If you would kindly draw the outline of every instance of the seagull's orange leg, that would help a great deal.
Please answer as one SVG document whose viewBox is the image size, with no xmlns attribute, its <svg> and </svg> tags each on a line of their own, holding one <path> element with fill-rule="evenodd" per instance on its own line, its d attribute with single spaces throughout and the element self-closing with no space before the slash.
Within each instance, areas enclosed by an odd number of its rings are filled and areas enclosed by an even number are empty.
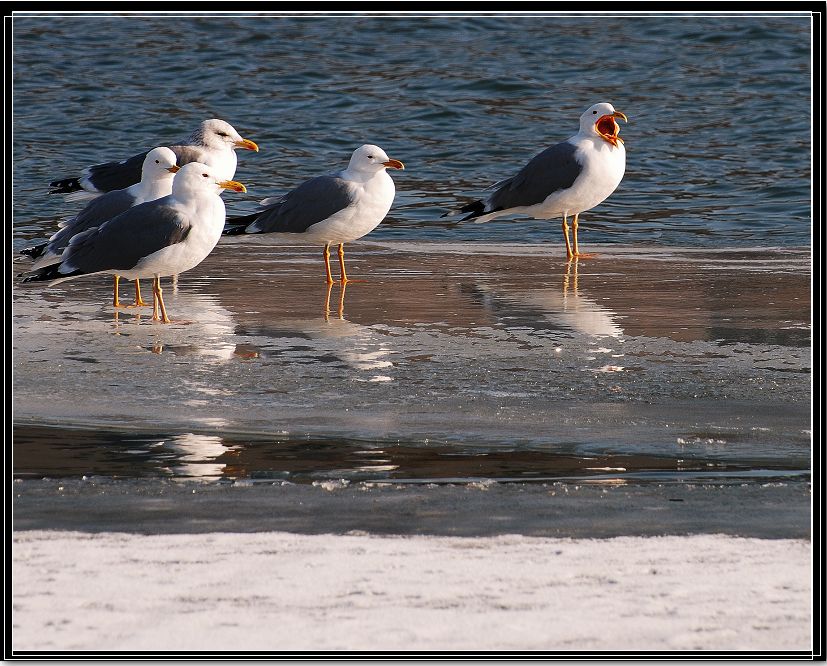
<svg viewBox="0 0 827 666">
<path fill-rule="evenodd" d="M 330 258 L 329 243 L 326 243 L 324 248 L 323 255 L 325 263 L 326 273 L 326 280 L 329 285 L 333 283 L 330 265 Z"/>
<path fill-rule="evenodd" d="M 569 236 L 569 227 L 566 214 L 564 214 L 563 217 L 562 227 L 566 246 L 567 260 L 571 260 L 574 256 L 571 246 Z"/>
<path fill-rule="evenodd" d="M 578 238 L 577 234 L 578 230 L 578 223 L 579 213 L 576 213 L 574 217 L 572 225 L 573 237 L 573 249 L 575 257 L 580 255 L 578 248 Z"/>
<path fill-rule="evenodd" d="M 341 283 L 344 285 L 349 281 L 346 274 L 344 258 L 344 254 L 343 243 L 338 244 L 338 256 L 340 265 L 341 279 Z"/>
<path fill-rule="evenodd" d="M 572 226 L 573 234 L 573 249 L 575 257 L 592 258 L 596 256 L 594 253 L 580 253 L 578 247 L 578 240 L 577 236 L 578 224 L 579 213 L 575 214 Z"/>
<path fill-rule="evenodd" d="M 159 278 L 155 277 L 157 278 L 153 278 L 152 286 L 153 294 L 153 308 L 152 321 L 159 321 L 158 293 L 157 295 L 156 284 Z"/>
<path fill-rule="evenodd" d="M 160 321 L 163 323 L 171 323 L 171 320 L 168 318 L 162 296 L 162 291 L 160 283 L 160 277 L 156 276 L 153 283 L 153 292 L 154 296 L 153 303 L 153 321 Z M 158 316 L 160 307 L 160 317 Z"/>
<path fill-rule="evenodd" d="M 120 278 L 117 274 L 114 277 L 114 285 L 113 306 L 117 308 L 122 306 L 119 301 L 119 282 Z"/>
<path fill-rule="evenodd" d="M 134 303 L 125 307 L 132 307 L 147 306 L 150 304 L 143 301 L 141 294 L 140 287 L 140 283 L 138 279 L 134 280 L 135 290 L 135 299 Z"/>
</svg>

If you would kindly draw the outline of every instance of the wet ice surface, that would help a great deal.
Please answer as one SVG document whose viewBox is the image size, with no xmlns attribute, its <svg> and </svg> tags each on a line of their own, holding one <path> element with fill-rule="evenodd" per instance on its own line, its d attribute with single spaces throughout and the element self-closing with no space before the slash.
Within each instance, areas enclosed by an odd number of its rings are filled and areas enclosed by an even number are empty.
<svg viewBox="0 0 827 666">
<path fill-rule="evenodd" d="M 398 484 L 325 480 L 308 483 L 239 481 L 201 482 L 179 479 L 118 479 L 93 477 L 15 481 L 14 486 L 14 530 L 55 529 L 89 532 L 127 532 L 145 534 L 284 531 L 311 534 L 344 534 L 353 533 L 458 536 L 490 536 L 516 533 L 533 536 L 581 538 L 680 535 L 704 533 L 771 539 L 782 538 L 809 539 L 811 484 L 778 479 L 647 483 L 613 481 L 584 483 L 568 481 L 524 483 Z"/>
<path fill-rule="evenodd" d="M 366 280 L 331 289 L 328 315 L 321 257 L 316 248 L 286 247 L 246 240 L 222 242 L 206 262 L 164 290 L 173 326 L 151 323 L 148 309 L 113 311 L 109 279 L 88 278 L 54 287 L 16 285 L 14 307 L 15 473 L 28 478 L 84 474 L 242 479 L 438 481 L 547 479 L 591 477 L 638 479 L 795 476 L 808 473 L 810 453 L 810 361 L 809 254 L 802 250 L 657 250 L 590 247 L 598 256 L 567 265 L 556 246 L 413 243 L 353 243 L 348 252 L 349 277 Z M 122 286 L 122 299 L 130 301 L 129 286 Z"/>
</svg>

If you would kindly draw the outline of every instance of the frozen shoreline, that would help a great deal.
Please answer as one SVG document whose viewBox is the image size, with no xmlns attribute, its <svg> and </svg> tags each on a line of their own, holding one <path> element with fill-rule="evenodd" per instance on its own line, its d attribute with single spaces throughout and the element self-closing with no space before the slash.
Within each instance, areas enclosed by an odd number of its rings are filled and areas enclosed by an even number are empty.
<svg viewBox="0 0 827 666">
<path fill-rule="evenodd" d="M 233 436 L 300 440 L 311 437 L 410 443 L 424 452 L 435 443 L 564 450 L 576 453 L 619 452 L 686 459 L 807 466 L 811 441 L 809 251 L 766 248 L 705 250 L 596 247 L 598 258 L 568 263 L 541 245 L 356 243 L 350 254 L 353 276 L 366 281 L 326 291 L 315 249 L 257 244 L 246 253 L 227 242 L 165 294 L 172 318 L 187 321 L 168 326 L 149 323 L 146 311 L 112 312 L 109 280 L 87 279 L 50 288 L 15 285 L 14 424 L 77 428 L 151 436 L 193 435 L 217 456 L 235 446 Z"/>
<path fill-rule="evenodd" d="M 13 650 L 269 650 L 357 651 L 418 650 L 809 650 L 811 634 L 811 553 L 808 539 L 769 540 L 712 535 L 594 539 L 552 539 L 510 535 L 478 538 L 303 535 L 280 532 L 153 535 L 43 531 L 21 531 L 13 536 Z"/>
</svg>

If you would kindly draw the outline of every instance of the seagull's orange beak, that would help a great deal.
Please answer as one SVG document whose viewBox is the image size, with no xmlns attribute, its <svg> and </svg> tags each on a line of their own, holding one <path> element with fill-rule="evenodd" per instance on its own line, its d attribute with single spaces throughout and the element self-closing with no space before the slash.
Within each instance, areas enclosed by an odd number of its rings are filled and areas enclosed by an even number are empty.
<svg viewBox="0 0 827 666">
<path fill-rule="evenodd" d="M 595 125 L 596 130 L 601 137 L 609 143 L 615 146 L 624 141 L 619 137 L 619 125 L 615 122 L 615 118 L 621 119 L 625 122 L 628 122 L 626 115 L 618 110 L 612 113 L 613 114 L 601 116 L 598 120 Z"/>
<path fill-rule="evenodd" d="M 173 165 L 173 166 L 167 168 L 167 171 L 171 173 L 177 173 L 180 169 L 181 168 L 177 165 Z"/>
<path fill-rule="evenodd" d="M 235 147 L 254 151 L 259 153 L 259 148 L 257 144 L 250 140 L 246 139 L 242 139 L 242 140 L 234 142 Z"/>
<path fill-rule="evenodd" d="M 246 187 L 242 183 L 235 181 L 222 181 L 217 184 L 224 189 L 229 189 L 237 192 L 246 193 L 247 191 Z"/>
<path fill-rule="evenodd" d="M 401 161 L 393 159 L 389 159 L 388 161 L 382 163 L 385 167 L 403 170 L 405 168 L 403 163 Z"/>
</svg>

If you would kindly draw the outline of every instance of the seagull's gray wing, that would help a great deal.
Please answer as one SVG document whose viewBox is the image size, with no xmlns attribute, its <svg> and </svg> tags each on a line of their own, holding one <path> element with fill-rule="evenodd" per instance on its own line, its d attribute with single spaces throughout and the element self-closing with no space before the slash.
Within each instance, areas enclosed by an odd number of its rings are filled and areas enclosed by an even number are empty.
<svg viewBox="0 0 827 666">
<path fill-rule="evenodd" d="M 81 177 L 70 177 L 50 182 L 52 189 L 49 193 L 69 193 L 84 189 L 82 182 L 90 185 L 98 192 L 108 192 L 119 189 L 123 189 L 141 181 L 143 162 L 149 150 L 121 161 L 113 161 L 91 166 L 83 170 Z M 170 147 L 176 155 L 178 166 L 195 161 L 203 161 L 205 149 L 197 146 L 181 144 Z"/>
<path fill-rule="evenodd" d="M 143 163 L 148 151 L 147 151 L 120 162 L 110 162 L 94 166 L 88 168 L 86 173 L 88 180 L 98 191 L 109 192 L 116 189 L 123 189 L 141 181 Z M 176 161 L 179 166 L 190 162 L 203 160 L 205 149 L 194 146 L 179 145 L 170 147 L 176 156 Z"/>
<path fill-rule="evenodd" d="M 184 241 L 192 226 L 179 212 L 165 202 L 172 197 L 164 197 L 157 200 L 143 203 L 133 207 L 102 225 L 74 236 L 64 252 L 60 273 L 93 273 L 103 271 L 132 269 L 142 259 L 166 247 Z"/>
<path fill-rule="evenodd" d="M 488 199 L 487 211 L 504 210 L 516 207 L 533 205 L 541 203 L 552 193 L 570 187 L 582 171 L 582 166 L 575 158 L 576 146 L 565 141 L 548 148 L 529 161 L 523 169 L 514 176 L 499 183 L 499 187 Z"/>
<path fill-rule="evenodd" d="M 141 180 L 143 163 L 148 150 L 122 161 L 114 161 L 88 167 L 84 172 L 84 176 L 97 191 L 104 192 L 109 192 L 113 190 L 124 189 Z"/>
<path fill-rule="evenodd" d="M 256 219 L 246 227 L 246 233 L 303 233 L 313 225 L 326 219 L 353 204 L 354 200 L 346 181 L 337 175 L 322 175 L 306 181 L 263 211 L 252 216 Z"/>
<path fill-rule="evenodd" d="M 88 229 L 98 226 L 122 213 L 132 207 L 137 199 L 126 189 L 109 192 L 93 200 L 76 216 L 69 221 L 65 226 L 52 236 L 46 250 L 52 253 L 59 254 L 68 244 L 71 237 Z"/>
</svg>

